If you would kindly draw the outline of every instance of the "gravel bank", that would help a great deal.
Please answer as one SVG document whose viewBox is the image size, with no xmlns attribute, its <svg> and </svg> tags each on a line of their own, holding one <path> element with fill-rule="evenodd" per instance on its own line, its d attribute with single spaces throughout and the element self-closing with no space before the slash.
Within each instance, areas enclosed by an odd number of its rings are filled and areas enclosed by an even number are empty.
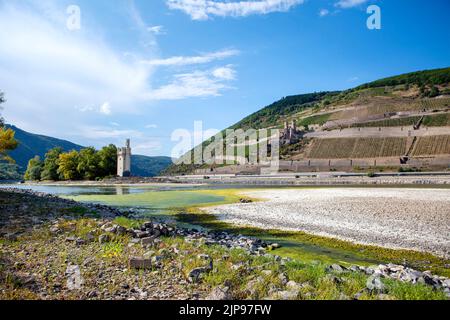
<svg viewBox="0 0 450 320">
<path fill-rule="evenodd" d="M 409 249 L 430 252 L 446 258 L 450 257 L 450 190 L 442 189 L 392 189 L 367 188 L 363 189 L 349 188 L 335 189 L 301 189 L 267 190 L 243 192 L 243 196 L 259 198 L 266 201 L 247 204 L 226 205 L 204 209 L 214 214 L 221 220 L 234 224 L 276 229 L 300 231 L 322 236 L 327 236 L 364 244 L 371 244 L 388 248 Z"/>
</svg>

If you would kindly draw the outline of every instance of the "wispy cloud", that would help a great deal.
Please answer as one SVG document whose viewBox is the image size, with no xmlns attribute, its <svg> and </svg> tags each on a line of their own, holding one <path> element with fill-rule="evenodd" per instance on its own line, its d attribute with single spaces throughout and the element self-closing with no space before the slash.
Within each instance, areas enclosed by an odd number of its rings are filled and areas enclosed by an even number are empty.
<svg viewBox="0 0 450 320">
<path fill-rule="evenodd" d="M 222 67 L 224 68 L 219 68 L 209 71 L 196 71 L 189 73 L 179 74 L 175 76 L 173 82 L 167 85 L 165 85 L 151 92 L 151 98 L 161 100 L 176 100 L 194 97 L 220 96 L 222 91 L 230 88 L 224 80 L 232 80 L 234 77 L 234 71 L 229 67 Z"/>
<path fill-rule="evenodd" d="M 166 33 L 163 26 L 159 25 L 157 26 L 153 26 L 147 27 L 147 30 L 152 33 L 156 35 L 161 35 Z"/>
<path fill-rule="evenodd" d="M 218 79 L 231 80 L 235 80 L 236 76 L 236 71 L 230 66 L 224 66 L 226 67 L 221 67 L 217 68 L 212 72 L 213 76 L 217 78 Z"/>
<path fill-rule="evenodd" d="M 362 4 L 367 2 L 369 0 L 340 0 L 334 5 L 336 6 L 343 9 L 351 8 Z"/>
<path fill-rule="evenodd" d="M 188 57 L 186 56 L 180 56 L 172 57 L 164 59 L 144 60 L 141 61 L 142 64 L 153 66 L 182 66 L 200 64 L 204 64 L 238 55 L 240 51 L 232 49 L 224 50 L 203 54 L 196 56 L 192 56 Z"/>
<path fill-rule="evenodd" d="M 322 17 L 329 15 L 330 11 L 329 13 L 329 10 L 325 9 L 321 9 L 319 12 L 319 16 Z"/>
<path fill-rule="evenodd" d="M 173 10 L 181 10 L 190 16 L 194 20 L 206 20 L 213 16 L 228 17 L 226 16 L 237 17 L 243 17 L 258 14 L 266 14 L 274 12 L 284 12 L 289 10 L 295 6 L 304 3 L 304 0 L 266 0 L 234 1 L 195 0 L 167 0 L 166 2 L 169 8 Z"/>
</svg>

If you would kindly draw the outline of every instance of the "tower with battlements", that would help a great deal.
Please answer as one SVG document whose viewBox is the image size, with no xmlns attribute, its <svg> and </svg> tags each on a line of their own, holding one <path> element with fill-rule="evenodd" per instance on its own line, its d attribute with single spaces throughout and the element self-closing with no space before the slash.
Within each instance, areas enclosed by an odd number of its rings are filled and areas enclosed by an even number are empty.
<svg viewBox="0 0 450 320">
<path fill-rule="evenodd" d="M 127 177 L 131 176 L 131 154 L 130 139 L 126 139 L 126 146 L 122 148 L 118 148 L 117 159 L 117 175 L 120 177 Z"/>
</svg>

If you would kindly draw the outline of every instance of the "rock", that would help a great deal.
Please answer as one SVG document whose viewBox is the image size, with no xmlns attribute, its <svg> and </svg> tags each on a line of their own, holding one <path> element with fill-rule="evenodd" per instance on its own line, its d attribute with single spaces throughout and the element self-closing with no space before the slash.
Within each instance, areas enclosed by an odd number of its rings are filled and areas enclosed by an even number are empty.
<svg viewBox="0 0 450 320">
<path fill-rule="evenodd" d="M 142 226 L 143 226 L 144 229 L 152 229 L 153 227 L 153 223 L 150 221 L 146 221 L 148 222 L 144 222 Z"/>
<path fill-rule="evenodd" d="M 76 241 L 76 245 L 81 246 L 86 244 L 87 243 L 84 239 L 78 238 Z"/>
<path fill-rule="evenodd" d="M 301 289 L 302 288 L 301 285 L 294 281 L 290 281 L 286 284 L 286 288 L 290 291 L 299 292 Z"/>
<path fill-rule="evenodd" d="M 152 269 L 152 263 L 151 259 L 146 258 L 142 258 L 134 257 L 129 259 L 129 264 L 130 268 L 137 269 Z"/>
<path fill-rule="evenodd" d="M 135 237 L 140 239 L 145 238 L 149 236 L 149 233 L 147 231 L 135 230 L 133 232 Z"/>
<path fill-rule="evenodd" d="M 274 299 L 279 300 L 293 300 L 297 299 L 298 295 L 298 292 L 290 291 L 280 291 L 276 292 L 270 296 Z"/>
<path fill-rule="evenodd" d="M 209 269 L 205 267 L 200 267 L 192 269 L 189 273 L 188 278 L 191 283 L 195 283 L 200 282 L 204 274 L 208 273 Z"/>
<path fill-rule="evenodd" d="M 140 241 L 143 246 L 148 245 L 150 245 L 154 243 L 155 238 L 153 236 L 151 237 L 147 237 L 140 239 Z"/>
<path fill-rule="evenodd" d="M 118 235 L 123 235 L 127 234 L 127 229 L 124 227 L 118 225 L 116 228 L 115 233 Z"/>
<path fill-rule="evenodd" d="M 280 281 L 282 285 L 286 285 L 288 282 L 289 281 L 287 275 L 283 273 L 279 275 L 278 278 Z"/>
<path fill-rule="evenodd" d="M 217 301 L 232 300 L 232 298 L 230 294 L 229 293 L 229 287 L 215 287 L 206 298 L 205 300 L 215 300 Z"/>
<path fill-rule="evenodd" d="M 205 260 L 209 260 L 211 259 L 209 255 L 205 254 L 200 254 L 196 257 L 199 259 Z"/>
<path fill-rule="evenodd" d="M 164 257 L 159 255 L 157 256 L 153 256 L 151 259 L 152 263 L 157 264 L 163 263 L 162 262 L 164 259 Z"/>
<path fill-rule="evenodd" d="M 442 286 L 448 288 L 450 288 L 450 279 L 447 279 L 442 281 Z"/>
<path fill-rule="evenodd" d="M 111 236 L 108 234 L 103 234 L 99 236 L 99 243 L 104 244 L 102 243 L 107 243 L 111 241 Z"/>
<path fill-rule="evenodd" d="M 266 276 L 271 276 L 273 272 L 271 271 L 273 270 L 265 270 L 261 271 L 262 274 Z"/>
<path fill-rule="evenodd" d="M 65 241 L 68 242 L 73 242 L 77 241 L 77 238 L 72 236 L 70 237 L 66 237 Z"/>
<path fill-rule="evenodd" d="M 93 242 L 95 240 L 95 236 L 93 232 L 89 232 L 85 235 L 87 236 L 85 237 L 87 242 Z"/>
<path fill-rule="evenodd" d="M 335 272 L 340 273 L 345 271 L 346 269 L 346 268 L 340 265 L 337 264 L 333 264 L 327 268 L 327 271 L 330 272 Z"/>
<path fill-rule="evenodd" d="M 272 249 L 277 249 L 281 248 L 281 245 L 278 243 L 273 243 L 270 245 Z"/>
<path fill-rule="evenodd" d="M 366 283 L 366 288 L 371 292 L 384 293 L 386 289 L 379 276 L 372 276 L 370 277 L 369 277 Z"/>
<path fill-rule="evenodd" d="M 330 274 L 327 274 L 325 278 L 332 282 L 336 284 L 339 284 L 343 282 L 344 281 L 340 278 Z"/>
<path fill-rule="evenodd" d="M 69 265 L 67 268 L 65 273 L 67 278 L 67 282 L 66 282 L 68 290 L 80 290 L 83 283 L 84 283 L 84 279 L 82 278 L 80 269 L 78 265 Z"/>
<path fill-rule="evenodd" d="M 265 280 L 261 277 L 259 277 L 255 279 L 248 282 L 245 289 L 249 292 L 250 296 L 254 296 L 257 290 L 258 290 L 258 286 L 262 284 L 264 281 Z"/>
</svg>

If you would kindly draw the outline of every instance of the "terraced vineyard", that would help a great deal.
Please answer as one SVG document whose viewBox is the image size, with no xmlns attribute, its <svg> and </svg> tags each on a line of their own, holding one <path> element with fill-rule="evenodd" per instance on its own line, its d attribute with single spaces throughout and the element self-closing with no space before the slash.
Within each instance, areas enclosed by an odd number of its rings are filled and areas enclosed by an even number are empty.
<svg viewBox="0 0 450 320">
<path fill-rule="evenodd" d="M 313 141 L 312 147 L 309 154 L 309 158 L 318 159 L 330 159 L 345 158 L 349 158 L 353 151 L 357 139 L 337 139 L 317 139 Z"/>
<path fill-rule="evenodd" d="M 406 152 L 406 146 L 407 138 L 391 138 L 353 138 L 341 139 L 337 138 L 329 139 L 318 139 L 314 140 L 309 153 L 309 158 L 318 159 L 336 159 L 340 158 L 355 159 L 385 157 L 394 157 L 404 155 Z"/>
<path fill-rule="evenodd" d="M 360 123 L 354 124 L 350 127 L 387 127 L 408 126 L 412 126 L 419 121 L 421 117 L 417 116 L 415 117 L 399 118 L 382 120 L 380 121 L 376 121 L 365 123 Z"/>
<path fill-rule="evenodd" d="M 363 123 L 357 123 L 352 125 L 351 127 L 389 127 L 412 126 L 420 120 L 421 116 L 413 116 L 415 117 L 410 117 L 389 119 L 369 122 Z M 450 113 L 439 114 L 429 115 L 425 116 L 422 124 L 429 127 L 450 126 Z"/>
<path fill-rule="evenodd" d="M 420 137 L 417 142 L 412 153 L 413 157 L 414 156 L 441 155 L 450 154 L 450 136 L 441 136 Z"/>
<path fill-rule="evenodd" d="M 439 114 L 427 116 L 424 118 L 423 125 L 426 126 L 432 127 L 443 126 L 450 126 L 450 113 L 447 113 L 443 114 Z"/>
</svg>

